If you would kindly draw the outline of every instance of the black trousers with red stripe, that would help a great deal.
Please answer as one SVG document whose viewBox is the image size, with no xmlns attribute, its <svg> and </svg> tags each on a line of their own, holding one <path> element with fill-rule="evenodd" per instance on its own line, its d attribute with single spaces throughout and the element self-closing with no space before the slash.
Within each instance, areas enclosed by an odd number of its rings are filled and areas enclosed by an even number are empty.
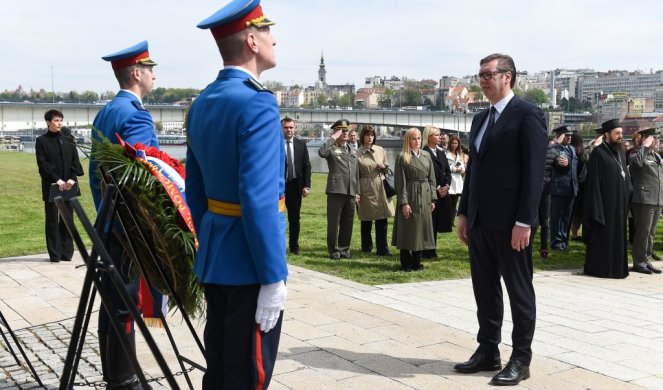
<svg viewBox="0 0 663 390">
<path fill-rule="evenodd" d="M 134 322 L 127 307 L 122 300 L 120 294 L 111 282 L 109 276 L 104 273 L 101 277 L 101 288 L 117 311 L 109 317 L 103 305 L 100 309 L 98 320 L 98 333 L 104 380 L 111 383 L 121 383 L 135 375 L 135 371 L 127 355 L 121 347 L 119 337 L 115 331 L 112 322 L 116 323 L 119 329 L 123 330 L 129 343 L 130 353 L 135 356 L 135 339 Z M 123 246 L 112 232 L 105 244 L 113 263 L 123 279 L 124 285 L 132 299 L 137 303 L 138 291 L 138 278 L 131 280 L 130 261 L 124 255 Z"/>
<path fill-rule="evenodd" d="M 203 377 L 203 389 L 252 389 L 261 390 L 267 388 L 271 379 L 276 359 L 280 337 L 283 311 L 275 328 L 267 333 L 262 333 L 255 321 L 255 315 L 260 285 L 233 286 L 205 284 L 205 295 L 207 302 L 207 321 L 204 332 L 205 350 L 207 369 Z"/>
</svg>

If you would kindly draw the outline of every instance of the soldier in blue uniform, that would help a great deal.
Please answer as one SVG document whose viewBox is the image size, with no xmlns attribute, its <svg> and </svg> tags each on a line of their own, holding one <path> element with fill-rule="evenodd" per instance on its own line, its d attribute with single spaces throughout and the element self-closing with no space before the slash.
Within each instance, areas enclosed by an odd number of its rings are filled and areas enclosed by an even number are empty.
<svg viewBox="0 0 663 390">
<path fill-rule="evenodd" d="M 568 126 L 564 125 L 553 130 L 558 137 L 557 143 L 551 147 L 555 152 L 555 157 L 553 157 L 550 186 L 551 201 L 550 210 L 550 222 L 551 246 L 553 250 L 568 250 L 568 245 L 571 214 L 575 197 L 578 192 L 578 184 L 577 167 L 578 159 L 574 148 L 570 146 L 572 131 Z"/>
<path fill-rule="evenodd" d="M 148 146 L 159 147 L 150 113 L 142 106 L 142 100 L 151 90 L 155 79 L 153 69 L 156 64 L 149 56 L 147 40 L 133 46 L 102 58 L 110 62 L 121 89 L 113 100 L 104 107 L 94 119 L 93 126 L 99 133 L 92 134 L 98 138 L 102 135 L 117 144 L 116 133 L 132 145 L 139 142 Z M 102 285 L 118 312 L 109 319 L 105 309 L 101 309 L 99 315 L 99 339 L 103 373 L 109 389 L 142 389 L 129 359 L 120 346 L 118 339 L 110 321 L 115 321 L 121 329 L 125 329 L 131 351 L 135 356 L 135 345 L 134 322 L 124 304 L 106 276 L 102 274 Z M 110 234 L 107 244 L 107 248 L 133 299 L 137 299 L 137 280 L 132 281 L 129 272 L 129 261 L 123 261 L 123 248 L 116 234 Z M 90 158 L 90 185 L 95 204 L 98 210 L 101 200 L 96 159 Z"/>
<path fill-rule="evenodd" d="M 200 282 L 204 284 L 207 303 L 207 321 L 204 334 L 207 368 L 203 381 L 203 389 L 263 389 L 269 385 L 275 363 L 280 335 L 283 309 L 287 293 L 285 283 L 287 276 L 285 237 L 285 151 L 276 98 L 256 80 L 262 72 L 275 66 L 274 46 L 276 42 L 270 32 L 271 21 L 263 14 L 259 0 L 234 0 L 198 25 L 201 29 L 210 29 L 223 58 L 224 66 L 216 78 L 193 103 L 187 119 L 188 145 L 186 171 L 187 202 L 191 211 L 199 242 L 194 271 Z"/>
</svg>

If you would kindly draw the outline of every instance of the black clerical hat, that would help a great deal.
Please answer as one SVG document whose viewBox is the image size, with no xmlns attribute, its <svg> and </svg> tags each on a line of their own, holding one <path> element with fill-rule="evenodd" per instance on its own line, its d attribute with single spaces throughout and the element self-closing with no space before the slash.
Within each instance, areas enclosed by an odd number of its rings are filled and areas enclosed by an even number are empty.
<svg viewBox="0 0 663 390">
<path fill-rule="evenodd" d="M 617 128 L 621 127 L 621 122 L 617 119 L 612 119 L 602 123 L 601 127 L 603 132 L 609 132 L 614 129 Z"/>
</svg>

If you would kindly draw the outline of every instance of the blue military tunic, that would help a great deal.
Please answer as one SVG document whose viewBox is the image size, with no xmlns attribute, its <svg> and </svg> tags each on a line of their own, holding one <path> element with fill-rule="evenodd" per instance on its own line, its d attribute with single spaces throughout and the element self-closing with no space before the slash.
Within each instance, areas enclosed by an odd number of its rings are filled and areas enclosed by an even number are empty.
<svg viewBox="0 0 663 390">
<path fill-rule="evenodd" d="M 93 128 L 99 131 L 113 143 L 117 143 L 116 133 L 120 135 L 123 140 L 133 145 L 139 142 L 147 146 L 152 146 L 159 147 L 157 138 L 154 129 L 153 121 L 148 111 L 144 109 L 141 102 L 135 94 L 125 90 L 120 90 L 114 99 L 103 108 L 96 116 L 93 123 Z M 96 169 L 97 164 L 95 159 L 91 157 L 89 166 L 90 178 L 90 185 L 96 208 L 98 208 L 101 200 L 101 196 L 99 184 L 99 180 Z"/>
<path fill-rule="evenodd" d="M 285 214 L 279 210 L 279 200 L 285 189 L 285 151 L 277 104 L 273 95 L 266 90 L 247 72 L 236 68 L 224 68 L 219 74 L 217 79 L 205 89 L 192 105 L 187 120 L 188 145 L 186 171 L 187 202 L 191 211 L 199 242 L 194 268 L 194 272 L 202 283 L 229 285 L 271 284 L 288 278 L 285 250 Z M 241 205 L 241 217 L 223 215 L 208 211 L 208 199 Z"/>
</svg>

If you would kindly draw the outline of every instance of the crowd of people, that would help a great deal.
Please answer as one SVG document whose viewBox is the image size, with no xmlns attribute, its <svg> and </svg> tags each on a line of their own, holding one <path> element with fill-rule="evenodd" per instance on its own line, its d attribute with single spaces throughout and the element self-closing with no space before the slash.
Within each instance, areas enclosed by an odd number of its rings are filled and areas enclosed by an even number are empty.
<svg viewBox="0 0 663 390">
<path fill-rule="evenodd" d="M 350 247 L 355 215 L 360 221 L 361 251 L 379 256 L 392 256 L 388 239 L 388 219 L 394 218 L 391 244 L 399 250 L 401 269 L 406 272 L 422 270 L 421 259 L 438 259 L 436 250 L 437 234 L 451 232 L 455 220 L 457 204 L 463 189 L 464 175 L 468 157 L 456 135 L 451 137 L 434 126 L 427 126 L 422 133 L 413 127 L 405 133 L 402 149 L 392 166 L 383 148 L 376 144 L 377 135 L 373 125 L 363 125 L 358 133 L 348 119 L 340 119 L 331 126 L 333 133 L 317 152 L 329 165 L 325 191 L 327 198 L 327 251 L 332 260 L 351 259 Z M 286 116 L 281 121 L 285 142 L 286 158 L 286 203 L 289 225 L 289 251 L 294 254 L 300 254 L 299 242 L 301 199 L 310 193 L 311 165 L 308 153 L 302 141 L 295 136 L 296 121 Z M 391 194 L 385 186 L 394 188 Z M 375 225 L 375 242 L 372 236 Z"/>
<path fill-rule="evenodd" d="M 326 182 L 327 250 L 331 260 L 351 259 L 351 241 L 355 215 L 360 219 L 362 252 L 390 257 L 390 245 L 398 249 L 402 272 L 423 271 L 422 259 L 437 258 L 437 235 L 456 228 L 459 241 L 467 245 L 479 326 L 476 351 L 467 361 L 453 365 L 457 372 L 499 371 L 490 382 L 496 385 L 516 385 L 529 377 L 536 312 L 531 244 L 537 225 L 541 224 L 540 257 L 549 258 L 549 251 L 567 251 L 571 239 L 586 243 L 585 275 L 618 278 L 628 277 L 627 230 L 629 212 L 632 218 L 633 271 L 647 274 L 662 273 L 650 260 L 661 260 L 652 249 L 663 202 L 663 160 L 656 128 L 640 130 L 627 151 L 618 119 L 604 122 L 590 145 L 584 147 L 581 137 L 565 125 L 554 129 L 555 138 L 547 146 L 544 111 L 513 94 L 517 71 L 511 56 L 494 53 L 480 60 L 478 80 L 491 107 L 474 116 L 466 150 L 457 136 L 450 136 L 433 126 L 405 131 L 402 148 L 392 165 L 370 124 L 357 129 L 345 118 L 332 124 L 333 135 L 317 150 L 330 169 Z M 302 201 L 311 194 L 311 164 L 305 143 L 295 137 L 296 121 L 289 117 L 280 119 L 276 98 L 257 80 L 261 73 L 276 66 L 272 22 L 263 13 L 259 0 L 233 0 L 197 26 L 210 30 L 225 66 L 191 106 L 187 119 L 188 144 L 186 170 L 186 195 L 199 243 L 193 272 L 204 287 L 207 309 L 204 337 L 206 366 L 202 388 L 268 388 L 276 360 L 287 293 L 286 212 L 289 226 L 288 249 L 298 256 Z M 94 129 L 114 143 L 116 133 L 131 144 L 138 142 L 158 148 L 154 125 L 142 102 L 154 86 L 154 66 L 146 41 L 102 58 L 111 64 L 121 92 L 95 116 Z M 71 259 L 73 249 L 47 196 L 53 185 L 59 192 L 73 189 L 83 171 L 69 136 L 61 134 L 62 112 L 52 110 L 46 113 L 48 132 L 37 140 L 37 158 L 43 185 L 48 249 L 51 262 Z M 101 308 L 98 327 L 103 376 L 109 389 L 143 389 L 132 363 L 136 360 L 133 320 L 124 305 L 117 305 L 114 312 Z M 132 299 L 136 297 L 136 280 L 129 272 L 122 231 L 114 231 L 106 245 Z M 509 295 L 513 327 L 511 358 L 503 368 L 499 349 L 504 312 L 502 279 Z M 98 209 L 102 199 L 94 154 L 89 167 L 91 191 Z M 393 218 L 392 237 L 388 240 L 388 219 Z M 102 279 L 101 290 L 109 290 L 107 280 Z"/>
<path fill-rule="evenodd" d="M 646 128 L 632 135 L 632 144 L 623 140 L 623 128 L 617 118 L 605 122 L 596 131 L 596 137 L 585 146 L 579 132 L 573 131 L 566 125 L 553 129 L 554 136 L 548 147 L 545 169 L 543 190 L 539 206 L 540 238 L 540 258 L 549 259 L 550 249 L 554 252 L 568 251 L 569 240 L 586 243 L 585 265 L 584 271 L 587 275 L 612 278 L 623 278 L 629 275 L 628 258 L 628 242 L 632 244 L 633 271 L 645 274 L 659 274 L 661 270 L 653 266 L 651 261 L 662 259 L 653 251 L 657 226 L 663 204 L 663 169 L 661 162 L 659 135 L 655 128 Z"/>
</svg>

